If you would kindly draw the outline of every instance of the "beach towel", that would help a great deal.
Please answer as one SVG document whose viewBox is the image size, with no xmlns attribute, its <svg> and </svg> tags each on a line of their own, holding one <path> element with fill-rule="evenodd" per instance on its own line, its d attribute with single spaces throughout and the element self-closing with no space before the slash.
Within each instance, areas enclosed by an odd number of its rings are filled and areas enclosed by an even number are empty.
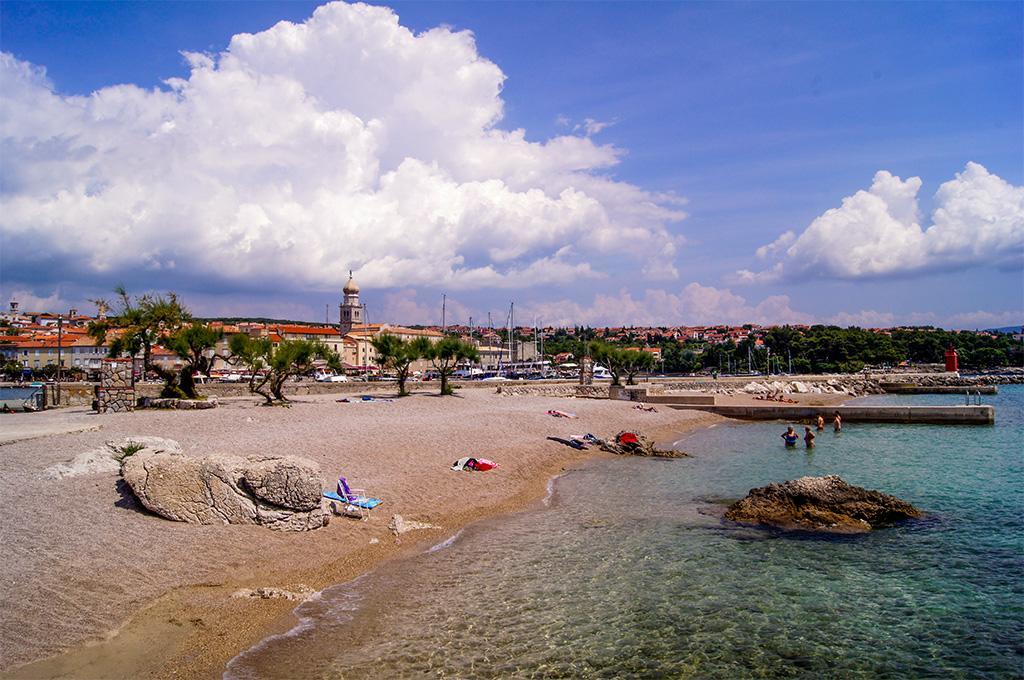
<svg viewBox="0 0 1024 680">
<path fill-rule="evenodd" d="M 471 469 L 478 471 L 487 471 L 498 467 L 498 464 L 488 459 L 478 458 L 480 459 L 470 459 L 470 463 Z"/>
<path fill-rule="evenodd" d="M 499 464 L 491 460 L 482 458 L 464 457 L 456 461 L 450 469 L 457 471 L 487 471 L 498 467 Z"/>
<path fill-rule="evenodd" d="M 636 434 L 631 432 L 622 432 L 617 435 L 616 440 L 620 445 L 630 444 L 639 445 L 639 440 Z"/>
<path fill-rule="evenodd" d="M 573 419 L 577 418 L 578 415 L 558 410 L 548 410 L 546 413 L 551 416 L 555 417 L 564 418 L 569 418 Z"/>
</svg>

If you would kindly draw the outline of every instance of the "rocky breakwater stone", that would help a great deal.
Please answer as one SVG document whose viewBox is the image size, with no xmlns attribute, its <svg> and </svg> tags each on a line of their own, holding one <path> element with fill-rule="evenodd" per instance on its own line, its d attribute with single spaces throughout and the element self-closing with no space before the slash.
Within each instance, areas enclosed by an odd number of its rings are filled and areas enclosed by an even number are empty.
<svg viewBox="0 0 1024 680">
<path fill-rule="evenodd" d="M 726 519 L 743 523 L 767 525 L 783 529 L 835 533 L 865 533 L 877 528 L 886 527 L 907 519 L 921 516 L 922 512 L 907 502 L 887 494 L 850 485 L 837 475 L 820 477 L 806 477 L 752 489 L 745 498 L 731 505 L 725 513 Z"/>
<path fill-rule="evenodd" d="M 223 454 L 195 457 L 172 451 L 162 452 L 146 448 L 127 458 L 122 467 L 122 476 L 143 505 L 152 512 L 171 520 L 197 524 L 258 524 L 277 530 L 302 531 L 320 528 L 329 522 L 329 513 L 322 508 L 320 468 L 315 462 L 293 456 L 244 458 Z"/>
</svg>

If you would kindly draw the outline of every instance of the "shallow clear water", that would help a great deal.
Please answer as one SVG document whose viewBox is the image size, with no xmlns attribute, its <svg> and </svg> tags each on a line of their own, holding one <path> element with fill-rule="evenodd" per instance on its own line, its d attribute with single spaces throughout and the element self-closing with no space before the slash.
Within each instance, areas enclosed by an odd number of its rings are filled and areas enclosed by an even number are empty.
<svg viewBox="0 0 1024 680">
<path fill-rule="evenodd" d="M 672 461 L 632 459 L 594 460 L 558 479 L 548 507 L 469 527 L 447 548 L 388 565 L 352 583 L 335 587 L 297 609 L 304 622 L 289 634 L 269 639 L 232 662 L 226 675 L 235 678 L 440 676 L 445 677 L 1020 677 L 1024 665 L 1024 388 L 1014 385 L 985 400 L 998 407 L 995 427 L 848 424 L 841 435 L 823 431 L 812 454 L 782 447 L 780 423 L 719 426 L 693 434 L 680 445 L 696 457 Z M 716 500 L 741 498 L 749 488 L 801 476 L 836 473 L 855 484 L 896 494 L 925 510 L 928 518 L 863 536 L 786 535 L 731 525 L 705 512 Z M 963 403 L 963 396 L 873 397 L 873 403 Z"/>
</svg>

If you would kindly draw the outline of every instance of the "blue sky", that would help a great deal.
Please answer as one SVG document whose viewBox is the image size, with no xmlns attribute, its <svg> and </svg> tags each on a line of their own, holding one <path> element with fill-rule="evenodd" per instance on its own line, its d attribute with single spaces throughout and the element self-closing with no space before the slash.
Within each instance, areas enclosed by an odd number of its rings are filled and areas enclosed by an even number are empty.
<svg viewBox="0 0 1024 680">
<path fill-rule="evenodd" d="M 16 119 L 24 114 L 6 107 L 2 200 L 20 207 L 19 220 L 3 221 L 2 294 L 44 304 L 80 303 L 122 281 L 135 290 L 151 285 L 179 290 L 198 312 L 285 315 L 320 319 L 349 267 L 356 270 L 372 315 L 398 322 L 430 322 L 445 290 L 459 314 L 499 315 L 511 299 L 543 321 L 590 323 L 686 323 L 732 321 L 820 321 L 874 325 L 913 322 L 969 327 L 1021 323 L 1023 305 L 1024 201 L 1023 4 L 1013 3 L 454 3 L 387 3 L 413 35 L 441 26 L 473 32 L 476 54 L 501 70 L 500 120 L 475 127 L 473 113 L 488 102 L 486 73 L 469 90 L 434 92 L 418 73 L 390 84 L 428 101 L 398 112 L 374 108 L 378 97 L 342 48 L 329 43 L 336 24 L 302 50 L 323 50 L 323 60 L 302 61 L 351 73 L 350 80 L 295 75 L 278 41 L 267 40 L 246 53 L 244 71 L 291 72 L 309 100 L 385 122 L 379 169 L 382 176 L 405 158 L 416 158 L 458 183 L 464 214 L 433 227 L 451 238 L 441 249 L 426 230 L 408 233 L 409 244 L 425 239 L 397 265 L 363 240 L 374 219 L 303 217 L 310 234 L 343 246 L 311 268 L 306 255 L 275 255 L 257 240 L 289 229 L 287 209 L 262 204 L 267 226 L 245 235 L 247 253 L 258 252 L 258 267 L 224 267 L 238 252 L 210 253 L 225 239 L 213 239 L 200 253 L 188 250 L 190 223 L 203 238 L 232 215 L 243 215 L 255 200 L 225 199 L 223 188 L 252 178 L 202 168 L 223 190 L 194 198 L 206 211 L 140 198 L 161 190 L 141 183 L 134 192 L 114 191 L 126 179 L 97 160 L 86 170 L 73 158 L 118 144 L 98 130 L 96 110 L 71 124 L 74 134 Z M 189 104 L 199 99 L 198 81 L 181 51 L 211 54 L 221 89 L 229 86 L 223 56 L 233 35 L 266 31 L 279 21 L 306 22 L 318 4 L 297 2 L 2 3 L 2 50 L 18 62 L 44 67 L 50 91 L 75 110 L 74 97 L 125 83 L 141 87 L 138 104 L 186 135 L 185 115 L 144 95 L 171 77 L 196 81 L 178 95 Z M 400 142 L 399 129 L 420 125 L 402 117 L 450 97 L 453 110 L 479 95 L 481 105 L 460 115 L 435 113 L 438 139 L 520 129 L 538 147 L 567 136 L 579 141 L 556 162 L 541 149 L 512 169 L 499 160 L 513 150 Z M 128 219 L 134 251 L 146 251 L 148 265 L 88 254 L 90 241 L 106 220 Z M 307 180 L 306 170 L 257 154 L 251 160 L 290 186 Z M 448 41 L 418 55 L 457 76 L 459 43 Z M 601 210 L 567 200 L 544 207 L 526 199 L 531 188 L 556 199 L 567 186 L 597 202 Z M 97 205 L 95 216 L 71 200 L 58 217 L 51 197 L 76 186 Z M 364 206 L 365 191 L 381 201 L 377 176 L 359 190 L 340 191 L 335 207 Z M 437 197 L 440 184 L 409 173 L 409 195 Z M 919 185 L 869 191 L 880 170 Z M 28 152 L 53 139 L 64 171 Z M 514 236 L 488 248 L 488 230 L 533 234 L 516 247 Z M 477 182 L 501 181 L 509 191 L 480 199 Z M 346 11 L 330 19 L 349 28 L 369 19 Z M 789 231 L 794 236 L 761 259 L 755 252 Z M 123 148 L 95 157 L 143 163 Z M 904 201 L 916 198 L 916 219 L 897 219 Z M 425 215 L 416 205 L 400 217 L 416 225 Z M 633 242 L 601 235 L 635 231 Z M 51 237 L 61 253 L 39 253 Z M 345 40 L 383 40 L 367 31 Z M 829 216 L 859 191 L 869 193 Z M 391 237 L 402 243 L 402 219 Z M 69 236 L 87 252 L 65 246 Z M 660 210 L 633 210 L 650 201 Z M 68 115 L 55 105 L 54 122 Z"/>
</svg>

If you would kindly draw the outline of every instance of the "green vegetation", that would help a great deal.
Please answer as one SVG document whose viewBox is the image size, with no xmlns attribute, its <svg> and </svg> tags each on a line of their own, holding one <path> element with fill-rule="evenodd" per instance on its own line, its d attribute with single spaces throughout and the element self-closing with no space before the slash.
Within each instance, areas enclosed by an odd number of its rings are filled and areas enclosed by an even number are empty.
<svg viewBox="0 0 1024 680">
<path fill-rule="evenodd" d="M 1 370 L 5 379 L 11 381 L 18 379 L 23 374 L 23 368 L 20 362 L 13 360 L 8 360 L 3 365 Z"/>
<path fill-rule="evenodd" d="M 126 459 L 141 450 L 145 448 L 145 445 L 137 442 L 128 442 L 125 446 L 119 447 L 113 455 L 113 458 L 119 462 L 123 463 Z"/>
<path fill-rule="evenodd" d="M 449 336 L 435 343 L 431 343 L 428 339 L 421 337 L 413 341 L 414 346 L 421 356 L 430 360 L 434 368 L 439 374 L 441 386 L 440 395 L 450 395 L 454 393 L 449 383 L 449 378 L 460 362 L 469 361 L 475 362 L 480 358 L 476 346 L 453 337 Z"/>
<path fill-rule="evenodd" d="M 223 333 L 195 320 L 173 292 L 163 296 L 147 294 L 132 300 L 122 285 L 114 291 L 119 295 L 121 307 L 117 315 L 107 320 L 92 322 L 89 326 L 89 334 L 100 342 L 104 342 L 108 333 L 112 328 L 124 329 L 111 343 L 109 355 L 114 358 L 122 355 L 137 356 L 141 351 L 146 372 L 156 373 L 165 382 L 161 397 L 193 399 L 199 398 L 193 375 L 198 372 L 208 375 L 215 356 L 212 351 L 223 336 Z M 179 355 L 184 364 L 179 371 L 173 371 L 152 361 L 152 349 L 158 345 Z M 94 302 L 105 309 L 110 307 L 104 300 Z"/>
<path fill-rule="evenodd" d="M 1012 335 L 949 331 L 931 327 L 908 328 L 879 332 L 856 328 L 817 325 L 806 328 L 785 326 L 766 329 L 760 335 L 763 345 L 756 344 L 756 337 L 744 338 L 738 342 L 712 343 L 696 339 L 678 339 L 658 333 L 636 333 L 626 330 L 621 339 L 606 342 L 613 347 L 639 346 L 658 347 L 661 351 L 661 369 L 671 373 L 693 373 L 705 370 L 768 372 L 771 361 L 771 372 L 814 373 L 854 373 L 868 366 L 895 366 L 905 361 L 914 364 L 943 363 L 946 347 L 957 348 L 961 369 L 975 370 L 1024 365 L 1024 353 L 1020 342 L 1013 340 Z M 550 357 L 566 351 L 578 359 L 586 353 L 589 345 L 592 356 L 616 375 L 617 367 L 609 366 L 606 358 L 592 341 L 595 335 L 593 329 L 577 328 L 572 336 L 561 328 L 545 341 L 545 351 Z"/>
<path fill-rule="evenodd" d="M 602 342 L 592 342 L 590 346 L 591 355 L 596 362 L 605 366 L 612 376 L 612 385 L 621 385 L 622 376 L 626 378 L 626 383 L 630 385 L 635 384 L 634 378 L 639 372 L 652 369 L 655 364 L 655 357 L 648 352 L 622 348 Z"/>
<path fill-rule="evenodd" d="M 145 372 L 153 372 L 166 382 L 160 396 L 172 398 L 195 398 L 194 385 L 191 395 L 185 392 L 180 384 L 181 374 L 152 362 L 152 354 L 154 347 L 161 345 L 165 337 L 176 334 L 191 318 L 189 312 L 179 301 L 175 293 L 170 292 L 165 296 L 146 294 L 132 299 L 122 285 L 115 289 L 121 306 L 116 316 L 104 321 L 92 322 L 87 331 L 100 343 L 104 342 L 109 331 L 116 327 L 120 332 L 110 343 L 109 357 L 125 356 L 136 357 L 141 353 Z M 191 371 L 188 376 L 191 384 Z"/>
<path fill-rule="evenodd" d="M 232 362 L 243 365 L 250 374 L 249 387 L 251 392 L 263 396 L 266 401 L 264 405 L 287 404 L 289 400 L 283 395 L 283 386 L 289 378 L 314 370 L 316 359 L 325 360 L 332 369 L 341 370 L 342 366 L 338 355 L 321 342 L 306 340 L 283 340 L 275 346 L 268 337 L 253 338 L 243 334 L 232 335 L 229 341 Z"/>
<path fill-rule="evenodd" d="M 382 333 L 371 341 L 377 353 L 376 361 L 381 368 L 395 373 L 399 389 L 398 397 L 407 396 L 406 383 L 409 376 L 412 363 L 421 358 L 421 347 L 413 341 L 407 341 L 388 333 Z"/>
</svg>

